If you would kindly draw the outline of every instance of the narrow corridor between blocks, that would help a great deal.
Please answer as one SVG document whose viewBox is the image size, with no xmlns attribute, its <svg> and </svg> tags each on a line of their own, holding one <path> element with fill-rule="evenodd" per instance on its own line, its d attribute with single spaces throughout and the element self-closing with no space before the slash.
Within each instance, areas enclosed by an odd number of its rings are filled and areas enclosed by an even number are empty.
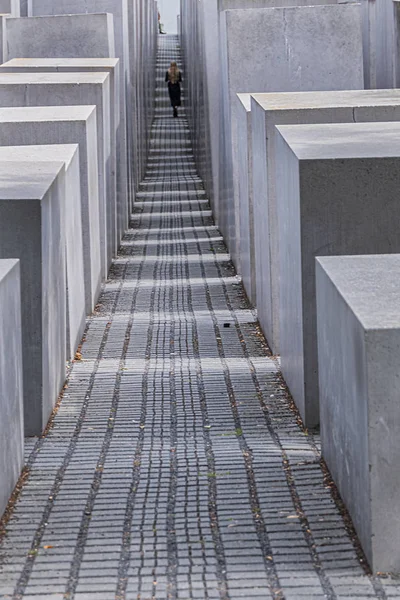
<svg viewBox="0 0 400 600">
<path fill-rule="evenodd" d="M 27 478 L 0 543 L 0 598 L 35 600 L 237 600 L 274 599 L 301 600 L 391 598 L 397 589 L 394 583 L 368 575 L 360 559 L 358 547 L 346 525 L 321 462 L 318 438 L 301 430 L 280 374 L 278 359 L 271 356 L 211 212 L 209 202 L 196 169 L 185 111 L 185 79 L 179 118 L 173 118 L 163 77 L 170 60 L 182 61 L 176 36 L 159 36 L 156 107 L 146 174 L 141 184 L 130 223 L 93 316 L 88 321 L 80 358 L 73 363 L 60 405 L 45 436 L 28 443 Z"/>
</svg>

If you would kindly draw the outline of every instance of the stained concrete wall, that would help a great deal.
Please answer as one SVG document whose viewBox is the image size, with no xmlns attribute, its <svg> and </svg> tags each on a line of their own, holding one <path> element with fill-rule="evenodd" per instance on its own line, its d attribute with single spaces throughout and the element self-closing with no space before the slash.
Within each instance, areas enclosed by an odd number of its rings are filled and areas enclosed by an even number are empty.
<svg viewBox="0 0 400 600">
<path fill-rule="evenodd" d="M 10 496 L 17 482 L 23 466 L 24 450 L 23 402 L 21 314 L 20 266 L 18 260 L 0 260 L 0 404 L 0 519 L 3 514 Z"/>
</svg>

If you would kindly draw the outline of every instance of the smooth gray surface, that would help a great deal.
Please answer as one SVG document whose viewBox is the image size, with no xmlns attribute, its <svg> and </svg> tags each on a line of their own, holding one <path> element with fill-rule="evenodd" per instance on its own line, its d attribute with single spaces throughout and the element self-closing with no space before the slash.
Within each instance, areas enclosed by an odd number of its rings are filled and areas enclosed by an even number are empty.
<svg viewBox="0 0 400 600">
<path fill-rule="evenodd" d="M 0 519 L 3 513 L 23 467 L 24 447 L 22 367 L 21 309 L 20 268 L 18 260 L 10 259 L 8 260 L 0 260 L 0 416 Z"/>
<path fill-rule="evenodd" d="M 5 60 L 21 57 L 26 58 L 71 58 L 115 56 L 113 16 L 109 14 L 70 14 L 64 15 L 23 18 L 10 18 L 6 20 L 7 43 L 7 53 Z"/>
<path fill-rule="evenodd" d="M 234 10 L 226 10 L 221 15 L 220 39 L 221 43 L 221 83 L 222 89 L 220 119 L 222 128 L 220 142 L 220 162 L 219 225 L 224 235 L 235 264 L 239 261 L 236 236 L 235 212 L 232 208 L 232 200 L 238 189 L 237 156 L 235 152 L 237 145 L 237 135 L 236 124 L 233 118 L 237 93 L 308 91 L 363 88 L 363 66 L 360 6 L 355 4 L 330 5 Z"/>
<path fill-rule="evenodd" d="M 95 105 L 97 109 L 97 141 L 98 147 L 100 214 L 101 232 L 101 254 L 103 277 L 107 277 L 108 270 L 113 256 L 113 241 L 116 237 L 114 230 L 116 210 L 116 194 L 109 195 L 107 201 L 107 190 L 114 189 L 112 181 L 112 163 L 110 127 L 110 79 L 108 73 L 0 73 L 0 107 L 39 106 Z M 102 223 L 106 224 L 103 229 Z"/>
<path fill-rule="evenodd" d="M 66 369 L 66 315 L 65 228 L 62 222 L 62 205 L 65 188 L 65 167 L 63 163 L 20 162 L 0 163 L 0 258 L 19 258 L 21 271 L 23 374 L 24 413 L 25 434 L 29 436 L 41 434 L 50 416 L 65 379 Z"/>
<path fill-rule="evenodd" d="M 117 213 L 117 238 L 113 245 L 117 247 L 125 230 L 128 226 L 128 220 L 130 212 L 129 207 L 127 172 L 127 133 L 125 107 L 125 100 L 122 93 L 119 63 L 119 59 L 111 58 L 92 58 L 54 59 L 39 58 L 39 59 L 20 58 L 11 60 L 0 66 L 0 72 L 50 72 L 107 72 L 110 76 L 110 99 L 111 123 L 115 123 L 115 135 L 111 134 L 112 154 L 115 158 L 116 164 L 112 166 L 112 171 L 116 173 Z"/>
<path fill-rule="evenodd" d="M 79 148 L 77 144 L 68 144 L 64 145 L 52 145 L 4 146 L 0 147 L 0 163 L 10 162 L 63 162 L 65 166 L 65 189 L 63 195 L 62 215 L 61 219 L 65 229 L 66 283 L 67 304 L 66 315 L 66 352 L 67 360 L 72 360 L 81 341 L 85 328 L 85 295 L 83 245 L 81 206 Z M 2 125 L 0 116 L 0 143 L 2 136 Z"/>
<path fill-rule="evenodd" d="M 253 165 L 252 146 L 251 113 L 250 94 L 238 94 L 236 113 L 237 130 L 238 184 L 238 204 L 235 208 L 236 214 L 236 222 L 239 227 L 236 234 L 239 238 L 240 272 L 248 296 L 254 307 L 256 303 L 256 284 L 255 261 L 254 232 L 252 174 Z"/>
<path fill-rule="evenodd" d="M 0 14 L 9 14 L 15 17 L 19 17 L 20 15 L 20 4 L 19 0 L 0 0 Z"/>
<path fill-rule="evenodd" d="M 314 257 L 319 256 L 400 252 L 398 197 L 400 182 L 400 123 L 353 123 L 347 124 L 279 126 L 276 142 L 278 225 L 280 245 L 280 340 L 282 372 L 306 426 L 311 427 L 319 422 L 319 407 Z"/>
<path fill-rule="evenodd" d="M 253 149 L 253 169 L 254 213 L 257 309 L 260 323 L 274 354 L 279 354 L 279 252 L 277 218 L 275 161 L 275 126 L 282 124 L 342 122 L 400 121 L 400 90 L 394 90 L 310 92 L 272 94 L 252 94 L 252 121 Z"/>
<path fill-rule="evenodd" d="M 50 106 L 48 107 L 32 107 L 0 108 L 0 146 L 13 146 L 45 144 L 79 144 L 81 212 L 81 226 L 76 226 L 76 232 L 81 231 L 81 242 L 77 233 L 75 236 L 77 246 L 82 245 L 83 251 L 85 298 L 85 311 L 87 315 L 93 311 L 98 299 L 102 279 L 100 226 L 100 209 L 98 187 L 98 179 L 96 106 Z M 104 220 L 101 225 L 105 229 Z"/>
<path fill-rule="evenodd" d="M 400 556 L 398 545 L 400 530 L 399 481 L 397 475 L 400 458 L 400 410 L 399 406 L 400 340 L 400 255 L 358 256 L 330 257 L 317 260 L 316 271 L 318 318 L 318 344 L 321 420 L 322 452 L 343 499 L 349 511 L 370 565 L 374 571 L 393 572 L 398 573 L 400 569 Z"/>
</svg>

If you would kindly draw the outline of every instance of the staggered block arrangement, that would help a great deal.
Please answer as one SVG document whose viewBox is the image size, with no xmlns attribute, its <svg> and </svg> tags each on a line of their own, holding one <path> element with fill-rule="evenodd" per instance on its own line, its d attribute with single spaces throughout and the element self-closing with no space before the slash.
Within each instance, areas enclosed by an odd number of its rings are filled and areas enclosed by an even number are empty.
<svg viewBox="0 0 400 600">
<path fill-rule="evenodd" d="M 14 259 L 0 260 L 0 405 L 0 515 L 2 515 L 18 480 L 23 466 L 24 452 L 23 407 L 23 376 L 21 322 L 21 310 L 20 267 L 19 261 Z"/>
<path fill-rule="evenodd" d="M 313 427 L 319 423 L 319 400 L 315 276 L 315 256 L 391 253 L 400 252 L 400 239 L 398 233 L 398 208 L 397 193 L 400 183 L 400 123 L 354 123 L 349 124 L 295 125 L 279 125 L 276 146 L 278 229 L 280 242 L 279 263 L 280 289 L 280 343 L 282 372 L 306 426 Z"/>
<path fill-rule="evenodd" d="M 86 327 L 86 319 L 95 309 L 102 286 L 128 224 L 138 184 L 132 173 L 139 177 L 147 158 L 148 144 L 146 132 L 153 117 L 154 79 L 157 21 L 156 4 L 144 0 L 96 2 L 38 2 L 31 0 L 0 0 L 1 37 L 0 96 L 0 255 L 1 262 L 0 319 L 1 326 L 0 401 L 2 439 L 0 445 L 0 516 L 22 468 L 22 435 L 37 436 L 42 434 L 65 382 L 67 362 L 75 358 Z M 146 65 L 146 87 L 136 90 L 130 78 Z M 14 302 L 12 310 L 9 306 L 10 280 L 13 286 Z M 145 137 L 138 154 L 138 127 Z M 128 36 L 133 31 L 138 32 L 135 41 Z M 9 352 L 1 345 L 7 340 Z M 16 385 L 18 372 L 22 385 Z M 10 435 L 16 442 L 10 445 Z"/>
<path fill-rule="evenodd" d="M 0 259 L 19 258 L 21 271 L 23 374 L 25 435 L 40 435 L 50 416 L 65 379 L 66 349 L 66 285 L 65 226 L 63 222 L 65 195 L 65 165 L 61 162 L 0 162 Z"/>
<path fill-rule="evenodd" d="M 349 123 L 356 122 L 393 121 L 400 120 L 400 92 L 396 90 L 348 90 L 348 91 L 255 94 L 251 96 L 252 153 L 254 156 L 254 166 L 251 172 L 253 180 L 253 204 L 255 259 L 254 270 L 258 315 L 263 330 L 274 354 L 280 354 L 279 333 L 279 239 L 276 190 L 278 184 L 276 174 L 276 126 L 287 124 Z M 239 144 L 246 143 L 241 134 Z"/>
<path fill-rule="evenodd" d="M 379 255 L 317 258 L 316 275 L 318 326 L 318 340 L 322 449 L 323 455 L 349 511 L 371 568 L 376 572 L 399 572 L 400 562 L 398 547 L 400 517 L 398 466 L 400 458 L 399 436 L 400 432 L 399 388 L 400 358 L 400 284 L 400 255 Z"/>
</svg>

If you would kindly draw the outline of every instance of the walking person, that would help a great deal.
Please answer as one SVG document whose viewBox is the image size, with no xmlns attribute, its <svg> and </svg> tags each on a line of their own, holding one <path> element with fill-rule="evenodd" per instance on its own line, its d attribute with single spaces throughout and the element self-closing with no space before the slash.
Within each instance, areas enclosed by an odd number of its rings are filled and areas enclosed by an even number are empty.
<svg viewBox="0 0 400 600">
<path fill-rule="evenodd" d="M 170 63 L 170 68 L 167 70 L 165 80 L 168 84 L 168 90 L 174 117 L 178 117 L 178 112 L 177 107 L 181 105 L 181 89 L 180 84 L 182 80 L 181 73 L 175 61 Z"/>
</svg>

